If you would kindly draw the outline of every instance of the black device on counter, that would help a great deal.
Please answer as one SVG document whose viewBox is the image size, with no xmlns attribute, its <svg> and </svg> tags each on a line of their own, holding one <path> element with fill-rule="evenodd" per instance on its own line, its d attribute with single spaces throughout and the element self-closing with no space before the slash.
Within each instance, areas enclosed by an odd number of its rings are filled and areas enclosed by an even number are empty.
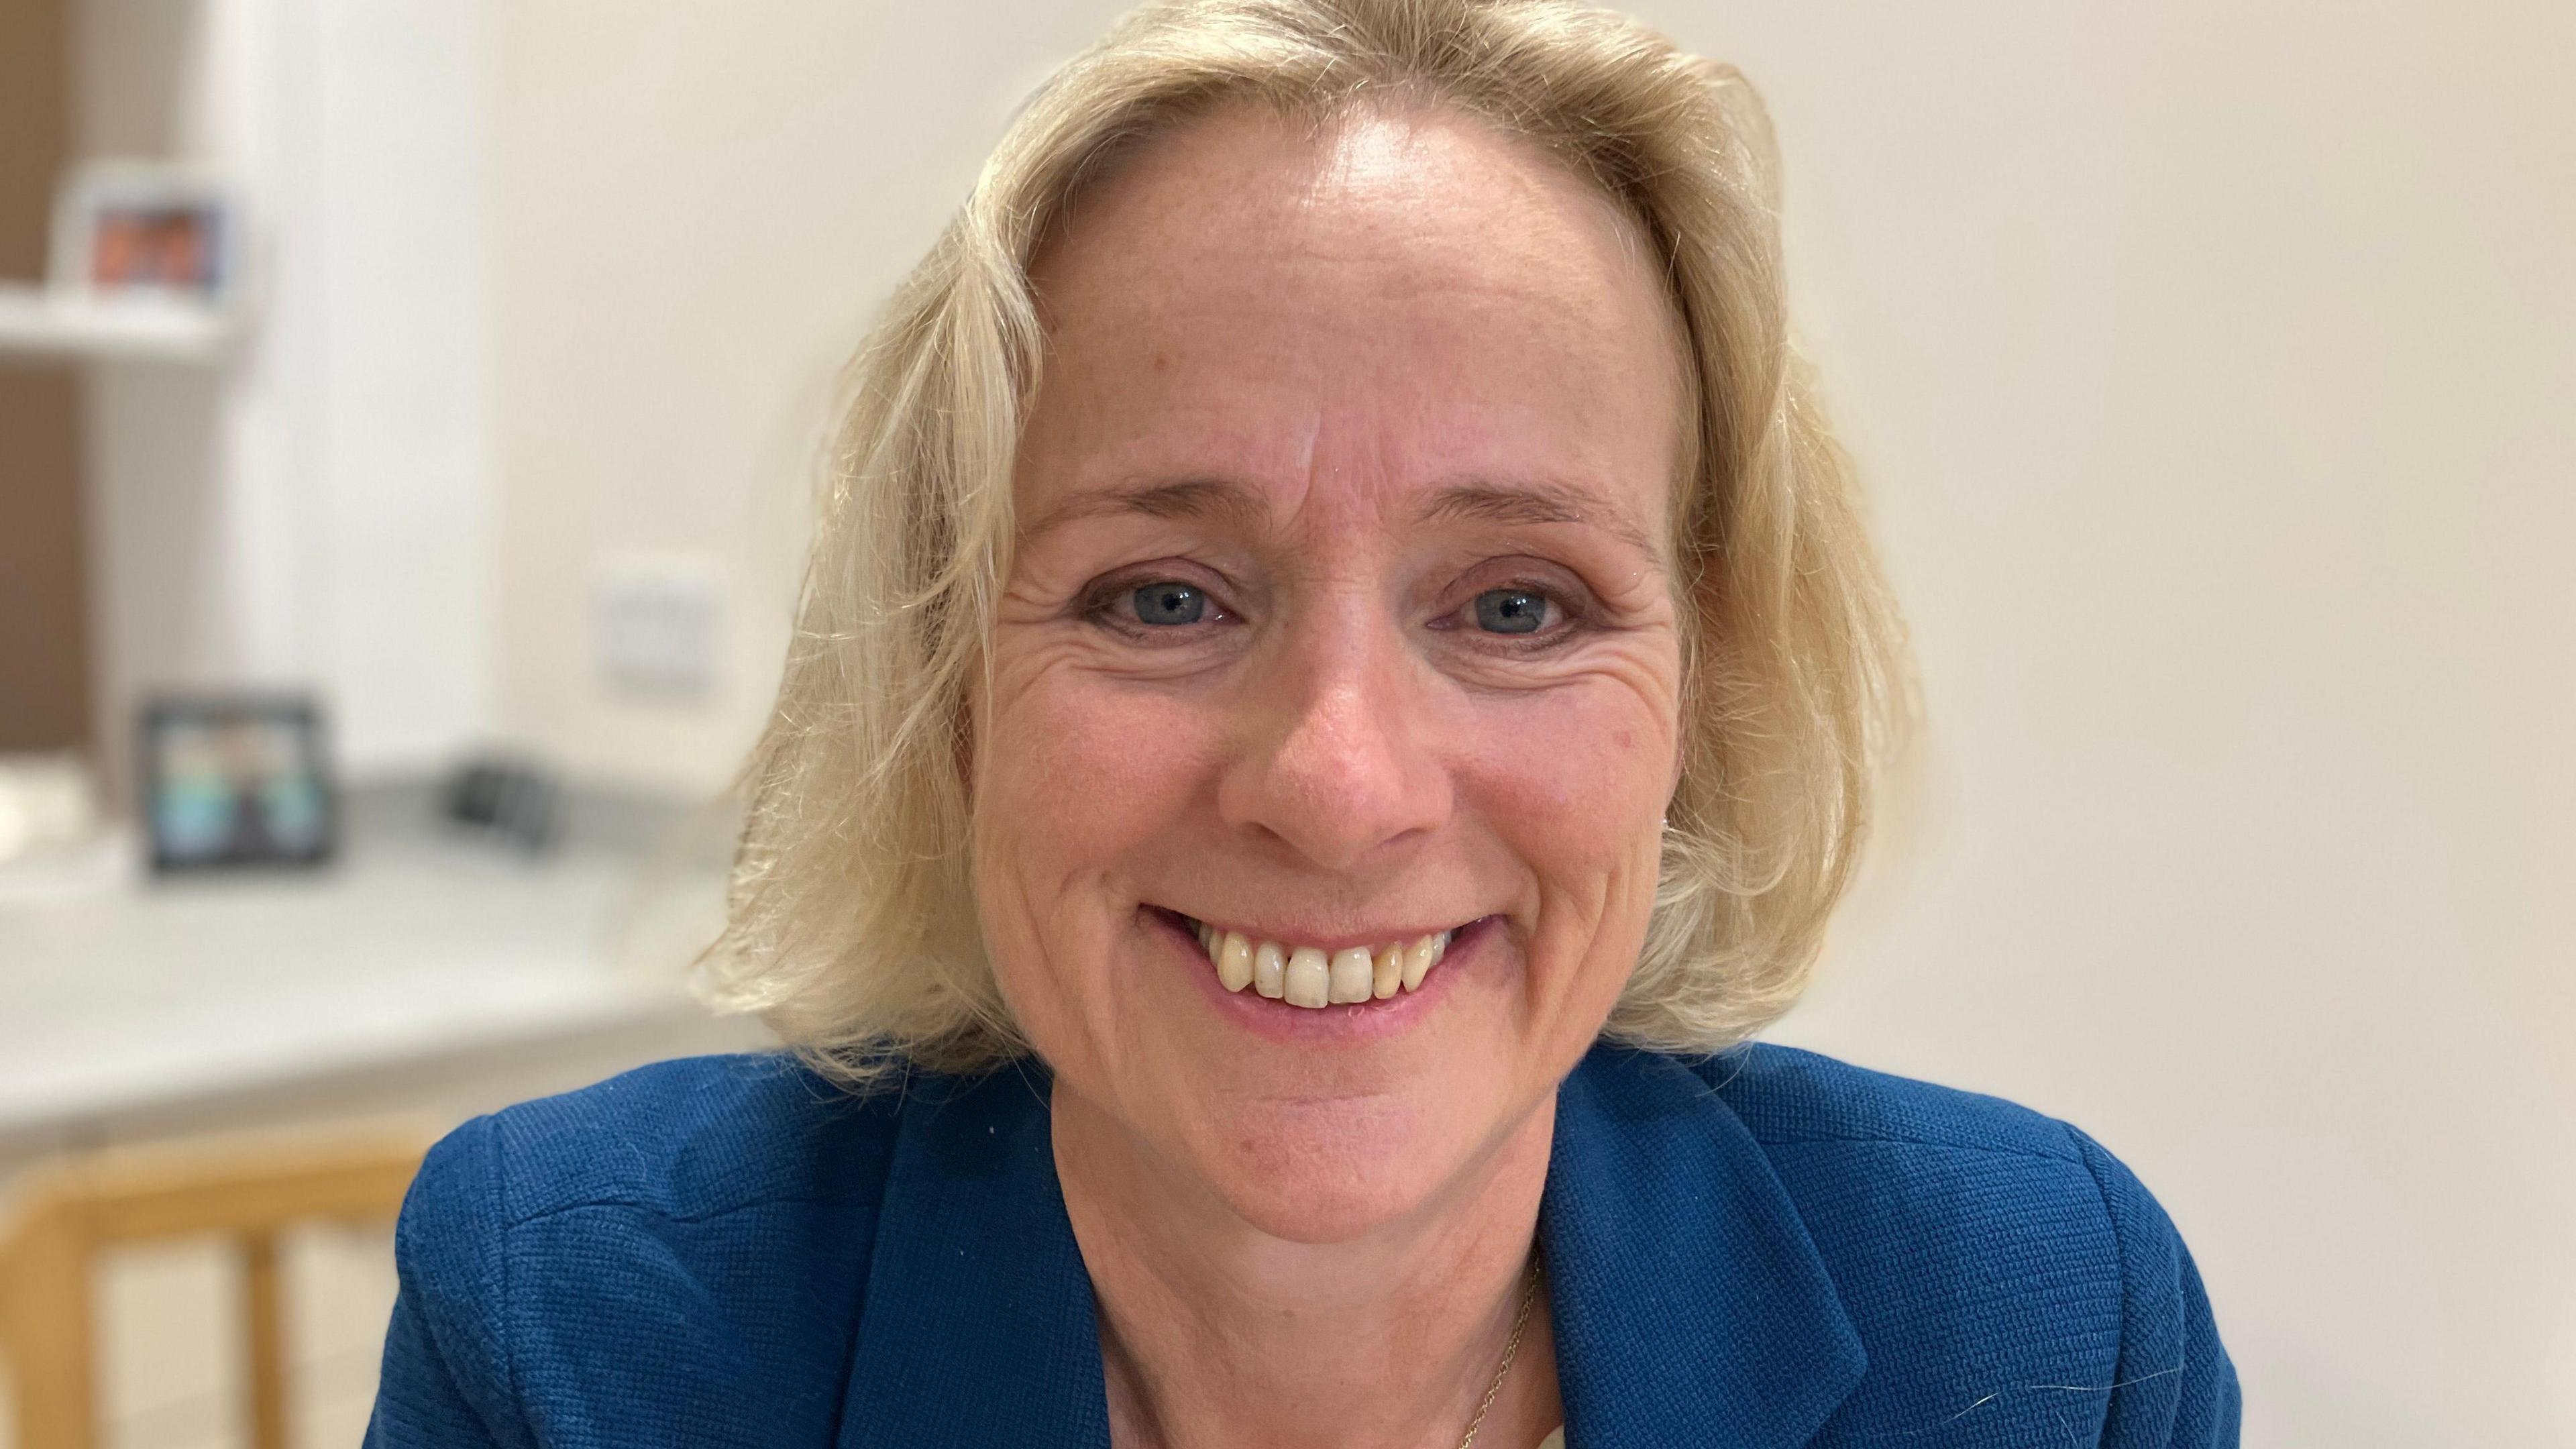
<svg viewBox="0 0 2576 1449">
<path fill-rule="evenodd" d="M 451 776 L 442 795 L 442 815 L 452 825 L 535 854 L 550 848 L 560 836 L 563 810 L 562 790 L 550 773 L 526 763 L 487 759 L 467 762 Z"/>
</svg>

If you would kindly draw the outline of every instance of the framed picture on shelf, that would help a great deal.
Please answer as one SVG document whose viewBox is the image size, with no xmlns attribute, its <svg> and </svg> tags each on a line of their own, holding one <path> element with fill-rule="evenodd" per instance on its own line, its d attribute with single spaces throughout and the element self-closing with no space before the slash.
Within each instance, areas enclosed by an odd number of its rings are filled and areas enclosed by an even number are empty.
<svg viewBox="0 0 2576 1449">
<path fill-rule="evenodd" d="M 146 705 L 139 730 L 143 824 L 152 867 L 161 872 L 255 866 L 313 866 L 329 860 L 336 840 L 336 809 L 321 715 L 314 701 L 298 696 L 248 695 L 159 699 Z"/>
<path fill-rule="evenodd" d="M 143 163 L 101 162 L 77 166 L 65 180 L 56 203 L 50 269 L 52 287 L 104 301 L 137 300 L 223 306 L 236 299 L 243 255 L 240 207 L 229 189 L 216 177 L 188 168 Z"/>
</svg>

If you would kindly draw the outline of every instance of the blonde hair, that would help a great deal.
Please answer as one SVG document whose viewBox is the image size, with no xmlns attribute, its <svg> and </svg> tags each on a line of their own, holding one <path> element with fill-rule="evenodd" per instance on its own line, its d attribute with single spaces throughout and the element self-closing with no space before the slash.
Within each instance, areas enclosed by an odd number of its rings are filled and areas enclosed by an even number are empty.
<svg viewBox="0 0 2576 1449">
<path fill-rule="evenodd" d="M 1674 511 L 1686 640 L 1682 775 L 1671 800 L 1656 905 L 1639 961 L 1605 1028 L 1613 1039 L 1674 1052 L 1712 1052 L 1752 1034 L 1789 1008 L 1804 985 L 1869 819 L 1874 768 L 1904 717 L 1904 647 L 1859 514 L 1856 485 L 1787 335 L 1771 138 L 1759 97 L 1735 70 L 1689 56 L 1633 20 L 1564 0 L 1188 0 L 1142 8 L 1058 72 L 1016 118 L 938 243 L 904 283 L 855 359 L 776 709 L 745 771 L 748 804 L 724 933 L 706 957 L 708 994 L 723 1007 L 755 1012 L 825 1071 L 859 1082 L 903 1063 L 970 1072 L 1026 1051 L 980 941 L 968 868 L 967 701 L 1010 550 L 1015 441 L 1038 382 L 1043 340 L 1028 273 L 1033 257 L 1083 187 L 1131 147 L 1222 104 L 1247 101 L 1325 122 L 1363 106 L 1450 108 L 1536 144 L 1610 195 L 1651 242 L 1681 324 L 1699 413 Z"/>
</svg>

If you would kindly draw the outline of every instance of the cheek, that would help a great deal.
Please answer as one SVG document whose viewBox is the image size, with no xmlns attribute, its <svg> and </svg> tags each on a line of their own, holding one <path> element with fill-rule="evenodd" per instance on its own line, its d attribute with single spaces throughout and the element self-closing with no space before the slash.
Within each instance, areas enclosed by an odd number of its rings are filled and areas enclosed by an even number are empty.
<svg viewBox="0 0 2576 1449">
<path fill-rule="evenodd" d="M 1072 650 L 998 648 L 976 781 L 977 873 L 988 913 L 1017 911 L 1045 921 L 1113 895 L 1128 868 L 1164 848 L 1191 817 L 1191 805 L 1208 776 L 1199 715 L 1077 667 Z M 989 921 L 998 934 L 1010 923 Z"/>
<path fill-rule="evenodd" d="M 1551 862 L 1571 868 L 1586 860 L 1605 867 L 1637 842 L 1639 830 L 1657 824 L 1668 796 L 1676 745 L 1676 723 L 1669 695 L 1609 676 L 1572 687 L 1471 700 L 1459 725 L 1465 742 L 1458 754 L 1459 771 L 1498 830 L 1526 850 L 1532 868 L 1545 876 Z"/>
<path fill-rule="evenodd" d="M 1047 680 L 1000 703 L 990 735 L 992 768 L 987 796 L 980 802 L 996 824 L 1013 827 L 1013 833 L 1115 830 L 1127 823 L 1129 816 L 1172 788 L 1171 755 L 1153 745 L 1157 722 L 1149 712 L 1118 704 L 1109 692 Z"/>
<path fill-rule="evenodd" d="M 1529 695 L 1488 697 L 1472 703 L 1475 746 L 1460 762 L 1461 788 L 1530 883 L 1538 907 L 1526 958 L 1532 1023 L 1578 1055 L 1625 984 L 1652 909 L 1661 851 L 1661 818 L 1668 799 L 1677 728 L 1671 696 L 1650 686 L 1662 676 L 1642 674 L 1632 678 L 1604 677 Z"/>
</svg>

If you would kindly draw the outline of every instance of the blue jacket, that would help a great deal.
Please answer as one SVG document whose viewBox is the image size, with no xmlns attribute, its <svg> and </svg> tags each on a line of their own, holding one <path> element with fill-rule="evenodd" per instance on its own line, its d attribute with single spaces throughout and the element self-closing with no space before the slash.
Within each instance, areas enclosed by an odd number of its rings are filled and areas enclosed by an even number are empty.
<svg viewBox="0 0 2576 1449">
<path fill-rule="evenodd" d="M 853 1099 L 780 1056 L 671 1061 L 466 1124 L 431 1151 L 397 1229 L 400 1283 L 368 1442 L 372 1445 L 883 1447 L 1109 1445 L 1091 1292 L 1053 1172 L 1044 1074 L 1032 1065 L 971 1080 L 916 1076 L 902 1092 Z M 1697 1063 L 1603 1046 L 1563 1084 L 1540 1219 L 1569 1449 L 1648 1447 L 2235 1446 L 2239 1390 L 2192 1262 L 2169 1220 L 2128 1170 L 2073 1128 L 2000 1101 L 1871 1073 L 1808 1053 L 1754 1043 Z"/>
</svg>

